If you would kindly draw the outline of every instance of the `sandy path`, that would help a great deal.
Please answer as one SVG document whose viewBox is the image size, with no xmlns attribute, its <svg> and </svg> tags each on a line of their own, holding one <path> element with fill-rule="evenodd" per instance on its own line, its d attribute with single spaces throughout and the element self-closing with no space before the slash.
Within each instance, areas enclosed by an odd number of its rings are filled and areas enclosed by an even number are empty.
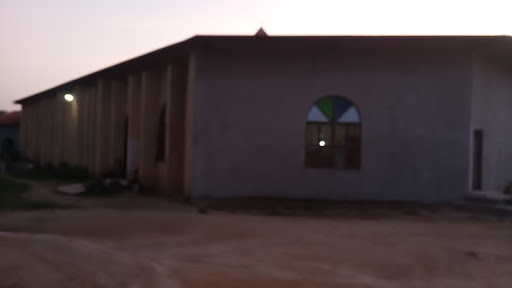
<svg viewBox="0 0 512 288">
<path fill-rule="evenodd" d="M 0 213 L 0 230 L 10 232 L 0 234 L 0 255 L 4 255 L 0 261 L 0 275 L 9 275 L 0 279 L 0 287 L 259 287 L 509 287 L 512 282 L 512 226 L 510 222 L 441 219 L 424 216 L 400 216 L 377 220 L 343 219 L 320 219 L 300 217 L 278 217 L 229 214 L 215 212 L 204 215 L 186 211 L 157 211 L 70 210 L 60 211 Z"/>
<path fill-rule="evenodd" d="M 164 280 L 159 278 L 161 274 L 151 262 L 137 261 L 121 253 L 103 247 L 92 242 L 53 235 L 41 234 L 6 233 L 0 231 L 0 245 L 2 252 L 1 271 L 2 278 L 0 282 L 7 287 L 43 287 L 146 287 L 170 287 L 168 279 Z"/>
</svg>

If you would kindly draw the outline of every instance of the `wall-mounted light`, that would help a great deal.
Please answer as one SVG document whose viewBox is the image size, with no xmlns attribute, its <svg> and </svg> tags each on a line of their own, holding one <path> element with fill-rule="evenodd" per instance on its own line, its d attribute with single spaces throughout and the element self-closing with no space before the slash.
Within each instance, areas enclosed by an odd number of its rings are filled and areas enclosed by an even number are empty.
<svg viewBox="0 0 512 288">
<path fill-rule="evenodd" d="M 70 102 L 74 100 L 74 96 L 71 94 L 66 94 L 65 93 L 64 98 L 66 101 Z"/>
<path fill-rule="evenodd" d="M 319 146 L 324 147 L 326 144 L 326 142 L 322 140 L 320 141 L 319 142 Z"/>
</svg>

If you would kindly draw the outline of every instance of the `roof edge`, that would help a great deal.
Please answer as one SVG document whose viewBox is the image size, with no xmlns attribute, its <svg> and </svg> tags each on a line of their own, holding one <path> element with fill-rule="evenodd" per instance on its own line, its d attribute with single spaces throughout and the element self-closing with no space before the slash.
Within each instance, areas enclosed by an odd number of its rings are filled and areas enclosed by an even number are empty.
<svg viewBox="0 0 512 288">
<path fill-rule="evenodd" d="M 142 58 L 147 57 L 161 53 L 170 48 L 175 47 L 183 47 L 190 46 L 201 43 L 202 40 L 216 39 L 253 38 L 262 39 L 262 41 L 269 41 L 271 39 L 287 39 L 310 38 L 351 38 L 382 39 L 386 38 L 397 39 L 404 39 L 437 38 L 443 39 L 456 38 L 469 38 L 474 39 L 483 38 L 492 39 L 496 38 L 507 39 L 512 42 L 512 35 L 428 35 L 273 35 L 266 37 L 256 37 L 253 35 L 204 35 L 198 34 L 182 41 L 169 45 L 129 59 L 74 79 L 63 83 L 53 87 L 31 95 L 14 101 L 15 104 L 22 104 L 35 98 L 59 89 L 63 89 L 76 83 L 98 75 L 112 71 L 125 65 L 133 64 Z"/>
<path fill-rule="evenodd" d="M 23 104 L 23 103 L 33 99 L 33 98 L 50 92 L 55 90 L 62 89 L 72 84 L 86 79 L 109 71 L 119 67 L 123 65 L 128 65 L 132 62 L 134 62 L 140 58 L 145 57 L 156 54 L 172 47 L 184 46 L 193 42 L 201 36 L 196 35 L 184 40 L 152 51 L 129 59 L 112 65 L 107 67 L 87 74 L 79 77 L 60 84 L 51 88 L 41 91 L 26 97 L 24 97 L 14 101 L 15 104 Z"/>
</svg>

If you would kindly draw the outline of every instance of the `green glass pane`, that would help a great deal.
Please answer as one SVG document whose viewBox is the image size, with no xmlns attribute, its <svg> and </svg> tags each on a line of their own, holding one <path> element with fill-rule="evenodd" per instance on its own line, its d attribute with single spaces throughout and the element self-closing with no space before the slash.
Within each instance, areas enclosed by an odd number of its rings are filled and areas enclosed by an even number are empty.
<svg viewBox="0 0 512 288">
<path fill-rule="evenodd" d="M 322 111 L 329 120 L 332 120 L 334 115 L 334 97 L 330 96 L 329 97 L 325 97 L 321 99 L 316 102 L 316 106 Z"/>
</svg>

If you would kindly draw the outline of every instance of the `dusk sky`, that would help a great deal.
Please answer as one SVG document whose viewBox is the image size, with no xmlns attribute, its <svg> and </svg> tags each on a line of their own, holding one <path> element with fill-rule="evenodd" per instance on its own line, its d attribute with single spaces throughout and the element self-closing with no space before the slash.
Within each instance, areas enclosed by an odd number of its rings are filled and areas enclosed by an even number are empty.
<svg viewBox="0 0 512 288">
<path fill-rule="evenodd" d="M 215 0 L 149 0 L 143 1 L 121 0 L 84 1 L 68 0 L 0 0 L 0 110 L 11 110 L 20 108 L 11 103 L 15 100 L 39 92 L 92 72 L 199 34 L 253 35 L 261 25 L 269 35 L 323 35 L 466 34 L 512 35 L 511 1 L 497 0 L 436 0 L 422 1 L 400 0 L 313 0 L 309 1 L 295 0 Z"/>
</svg>

